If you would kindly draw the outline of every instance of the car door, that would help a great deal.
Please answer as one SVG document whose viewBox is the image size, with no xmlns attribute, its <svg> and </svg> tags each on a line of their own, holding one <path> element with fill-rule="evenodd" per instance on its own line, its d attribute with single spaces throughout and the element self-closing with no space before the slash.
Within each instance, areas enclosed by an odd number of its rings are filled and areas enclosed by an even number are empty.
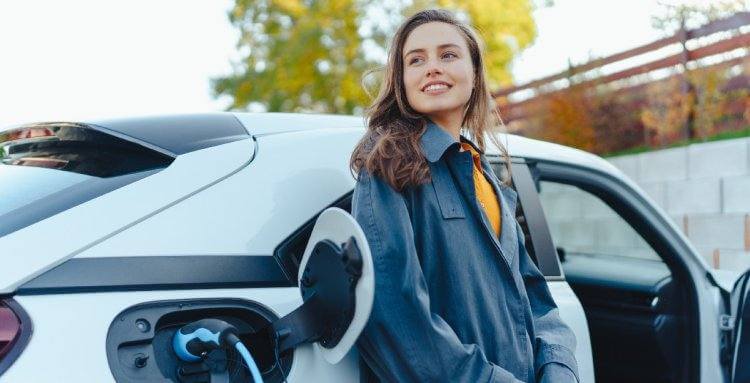
<svg viewBox="0 0 750 383">
<path fill-rule="evenodd" d="M 568 282 L 583 304 L 590 327 L 596 377 L 611 381 L 656 381 L 713 382 L 727 381 L 723 371 L 731 355 L 730 343 L 725 341 L 730 325 L 719 324 L 724 308 L 720 299 L 720 290 L 706 261 L 699 256 L 675 222 L 636 185 L 620 172 L 604 163 L 598 167 L 538 160 L 531 165 L 537 179 L 542 203 Z"/>
<path fill-rule="evenodd" d="M 729 317 L 732 322 L 729 326 L 733 329 L 730 342 L 732 351 L 731 367 L 729 372 L 730 377 L 729 381 L 733 383 L 746 382 L 750 381 L 750 326 L 750 293 L 750 271 L 745 271 L 735 283 L 731 293 L 731 306 L 732 310 Z"/>
<path fill-rule="evenodd" d="M 588 324 L 581 303 L 567 282 L 554 246 L 540 201 L 534 178 L 524 158 L 513 158 L 511 165 L 511 175 L 513 186 L 518 194 L 518 200 L 516 216 L 521 226 L 525 236 L 525 245 L 532 259 L 545 277 L 552 296 L 558 307 L 561 318 L 572 329 L 576 336 L 577 345 L 575 354 L 578 363 L 579 375 L 581 382 L 594 382 L 594 373 Z M 501 175 L 505 170 L 500 157 L 490 158 L 491 165 L 496 174 Z"/>
</svg>

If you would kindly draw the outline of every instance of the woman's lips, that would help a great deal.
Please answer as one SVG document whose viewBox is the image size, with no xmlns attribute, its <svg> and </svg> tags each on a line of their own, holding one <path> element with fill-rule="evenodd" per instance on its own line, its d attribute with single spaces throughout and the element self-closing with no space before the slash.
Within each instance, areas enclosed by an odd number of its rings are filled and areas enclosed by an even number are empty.
<svg viewBox="0 0 750 383">
<path fill-rule="evenodd" d="M 426 87 L 422 92 L 431 95 L 438 95 L 446 92 L 450 90 L 451 86 L 444 84 L 434 84 L 436 85 L 431 85 Z"/>
</svg>

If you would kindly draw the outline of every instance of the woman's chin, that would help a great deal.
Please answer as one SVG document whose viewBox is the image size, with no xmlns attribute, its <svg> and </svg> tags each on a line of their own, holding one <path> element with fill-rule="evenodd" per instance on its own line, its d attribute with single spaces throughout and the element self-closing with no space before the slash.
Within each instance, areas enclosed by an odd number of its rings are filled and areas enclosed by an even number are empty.
<svg viewBox="0 0 750 383">
<path fill-rule="evenodd" d="M 462 109 L 462 104 L 458 103 L 448 102 L 441 102 L 436 101 L 429 103 L 429 105 L 424 107 L 417 110 L 421 114 L 429 116 L 437 116 L 442 115 L 456 111 Z"/>
</svg>

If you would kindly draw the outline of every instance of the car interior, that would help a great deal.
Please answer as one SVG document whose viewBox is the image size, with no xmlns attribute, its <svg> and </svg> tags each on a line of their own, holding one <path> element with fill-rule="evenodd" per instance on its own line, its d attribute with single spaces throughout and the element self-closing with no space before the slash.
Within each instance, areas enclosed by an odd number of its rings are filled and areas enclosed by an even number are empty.
<svg viewBox="0 0 750 383">
<path fill-rule="evenodd" d="M 583 306 L 589 327 L 596 382 L 687 382 L 696 379 L 697 325 L 693 319 L 697 317 L 692 292 L 695 287 L 675 255 L 659 243 L 659 237 L 647 231 L 647 223 L 636 218 L 626 205 L 609 191 L 588 185 L 576 186 L 574 181 L 558 179 L 545 180 L 543 176 L 537 186 L 543 210 L 567 281 Z"/>
</svg>

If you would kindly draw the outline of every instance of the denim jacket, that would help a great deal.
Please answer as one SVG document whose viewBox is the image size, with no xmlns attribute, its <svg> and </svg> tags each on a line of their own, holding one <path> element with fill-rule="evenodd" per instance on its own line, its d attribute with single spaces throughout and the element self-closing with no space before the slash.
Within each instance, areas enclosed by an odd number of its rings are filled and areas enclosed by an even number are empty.
<svg viewBox="0 0 750 383">
<path fill-rule="evenodd" d="M 363 170 L 359 173 L 352 203 L 352 212 L 368 239 L 375 268 L 375 297 L 371 316 L 357 343 L 362 359 L 381 381 L 406 382 L 533 382 L 576 382 L 575 335 L 561 320 L 544 278 L 527 253 L 521 229 L 515 217 L 517 199 L 516 192 L 499 181 L 480 149 L 482 169 L 493 185 L 501 206 L 502 224 L 498 239 L 475 198 L 471 152 L 459 152 L 459 144 L 444 130 L 430 121 L 421 139 L 421 147 L 431 170 L 431 182 L 397 192 L 382 179 Z"/>
</svg>

